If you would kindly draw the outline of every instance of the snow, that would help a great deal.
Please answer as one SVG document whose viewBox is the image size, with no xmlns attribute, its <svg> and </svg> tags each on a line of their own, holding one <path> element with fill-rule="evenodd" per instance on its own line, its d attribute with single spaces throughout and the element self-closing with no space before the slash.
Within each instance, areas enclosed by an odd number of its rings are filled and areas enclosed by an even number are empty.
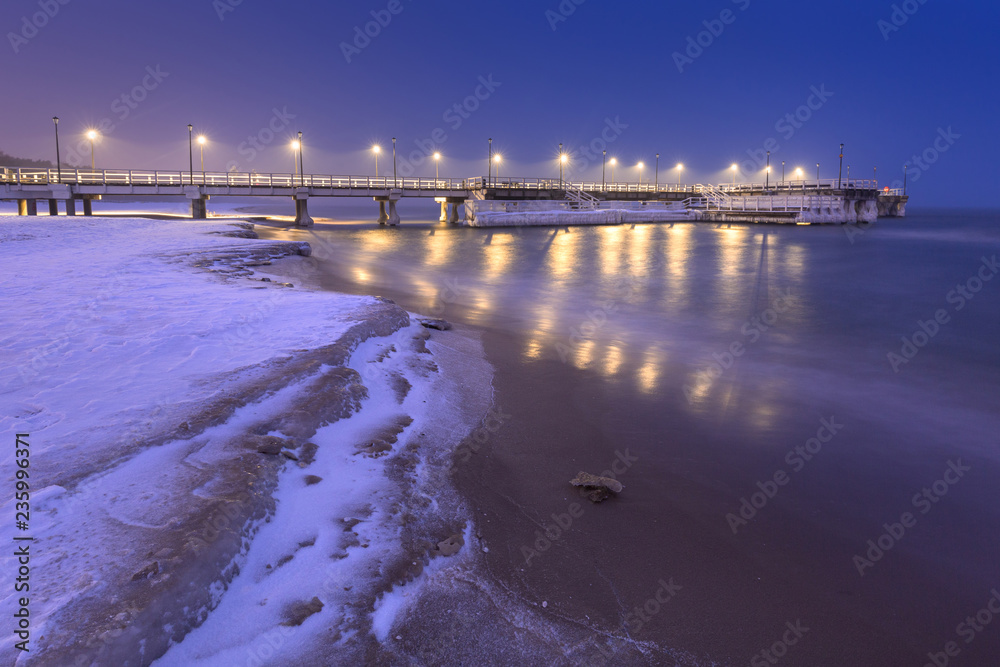
<svg viewBox="0 0 1000 667">
<path fill-rule="evenodd" d="M 261 488 L 249 496 L 233 496 L 233 462 L 286 461 L 239 449 L 247 435 L 299 412 L 328 366 L 284 364 L 339 340 L 386 305 L 373 298 L 317 292 L 260 280 L 252 266 L 306 249 L 291 244 L 225 236 L 247 230 L 230 221 L 62 217 L 0 217 L 0 252 L 4 258 L 0 385 L 0 438 L 12 443 L 15 433 L 30 433 L 32 502 L 32 625 L 35 651 L 63 634 L 126 665 L 157 658 L 154 636 L 131 637 L 151 655 L 121 657 L 123 640 L 141 629 L 136 610 L 122 611 L 120 629 L 92 636 L 87 631 L 109 620 L 75 618 L 73 610 L 119 601 L 118 583 L 156 558 L 164 582 L 174 549 L 151 550 L 184 527 L 186 541 L 199 507 L 216 507 L 193 534 L 209 543 L 228 527 L 217 509 L 260 502 Z M 239 556 L 213 584 L 203 608 L 171 609 L 172 598 L 149 603 L 169 609 L 159 642 L 183 638 L 183 613 L 208 621 L 164 656 L 163 664 L 218 664 L 227 655 L 244 657 L 269 632 L 280 638 L 340 626 L 344 636 L 370 630 L 371 618 L 342 620 L 346 581 L 370 603 L 391 588 L 375 563 L 400 558 L 401 507 L 406 506 L 399 475 L 387 475 L 405 445 L 420 462 L 404 478 L 406 489 L 443 505 L 448 491 L 441 487 L 441 460 L 471 427 L 471 409 L 463 405 L 456 388 L 411 341 L 423 330 L 414 323 L 385 338 L 369 338 L 349 357 L 369 393 L 359 413 L 321 427 L 311 440 L 320 446 L 312 465 L 288 463 L 277 472 L 274 516 L 232 528 L 244 536 Z M 385 457 L 368 458 L 355 447 L 392 419 L 411 419 Z M 289 604 L 321 598 L 325 610 L 295 627 L 282 626 Z M 208 405 L 232 406 L 201 426 L 194 421 Z M 6 484 L 13 487 L 13 447 L 6 448 L 2 462 Z M 0 602 L 0 614 L 13 614 L 17 598 L 9 586 Z M 344 519 L 355 520 L 356 543 L 344 545 Z M 0 652 L 6 665 L 15 662 L 10 634 Z M 457 356 L 467 359 L 482 358 L 474 344 Z M 0 538 L 11 544 L 14 526 L 4 523 Z M 405 378 L 412 389 L 400 400 L 398 378 Z M 414 444 L 424 433 L 437 435 L 433 444 Z M 478 362 L 477 374 L 488 384 L 489 368 Z M 4 498 L 4 511 L 13 516 L 13 499 Z M 428 347 L 456 356 L 432 340 Z M 5 554 L 2 566 L 11 571 L 13 559 Z M 322 480 L 306 485 L 307 474 Z M 396 618 L 386 614 L 380 627 Z"/>
</svg>

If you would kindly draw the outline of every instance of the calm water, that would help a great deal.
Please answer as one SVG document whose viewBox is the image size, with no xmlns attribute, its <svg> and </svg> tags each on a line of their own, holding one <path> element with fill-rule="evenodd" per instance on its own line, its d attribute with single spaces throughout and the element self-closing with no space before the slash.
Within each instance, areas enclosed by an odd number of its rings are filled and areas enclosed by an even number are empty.
<svg viewBox="0 0 1000 667">
<path fill-rule="evenodd" d="M 953 640 L 960 652 L 952 664 L 988 665 L 1000 660 L 1000 620 L 977 631 L 961 624 L 986 606 L 1000 582 L 1000 515 L 996 491 L 1000 468 L 1000 279 L 991 260 L 1000 253 L 1000 214 L 985 212 L 920 213 L 862 228 L 689 224 L 488 231 L 412 221 L 394 229 L 354 223 L 321 224 L 314 230 L 265 233 L 310 241 L 324 264 L 324 284 L 332 289 L 388 296 L 409 309 L 483 329 L 486 354 L 497 369 L 497 403 L 507 417 L 498 432 L 460 471 L 456 481 L 474 506 L 487 545 L 483 575 L 508 590 L 527 608 L 542 601 L 570 661 L 581 662 L 604 646 L 620 652 L 622 663 L 673 664 L 667 650 L 684 651 L 690 664 L 769 664 L 763 650 L 791 665 L 922 665 Z M 565 482 L 579 470 L 619 472 L 626 491 L 613 502 L 590 506 L 552 541 L 535 541 L 579 500 Z M 669 602 L 648 604 L 671 579 L 679 588 Z M 514 661 L 524 647 L 513 641 L 497 661 Z M 370 206 L 350 211 L 367 217 Z"/>
</svg>

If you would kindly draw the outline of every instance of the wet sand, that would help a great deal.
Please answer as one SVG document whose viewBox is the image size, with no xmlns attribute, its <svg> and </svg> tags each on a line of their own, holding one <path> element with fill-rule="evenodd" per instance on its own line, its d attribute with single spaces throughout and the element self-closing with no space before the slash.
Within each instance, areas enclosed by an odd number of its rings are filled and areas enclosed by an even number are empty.
<svg viewBox="0 0 1000 667">
<path fill-rule="evenodd" d="M 651 228 L 667 259 L 648 261 L 633 273 L 644 280 L 644 301 L 622 300 L 622 327 L 600 327 L 592 337 L 607 344 L 596 360 L 564 364 L 557 344 L 564 340 L 578 359 L 588 348 L 571 342 L 570 330 L 599 298 L 568 304 L 554 335 L 538 303 L 547 287 L 520 295 L 511 273 L 533 271 L 550 259 L 561 232 L 539 230 L 513 235 L 505 247 L 519 254 L 495 288 L 469 290 L 463 298 L 445 299 L 421 283 L 445 284 L 448 277 L 483 268 L 462 255 L 470 231 L 434 226 L 352 232 L 320 226 L 315 232 L 273 232 L 276 237 L 313 241 L 330 232 L 341 235 L 334 255 L 324 262 L 320 283 L 331 290 L 388 296 L 405 308 L 481 328 L 487 357 L 496 369 L 495 400 L 503 423 L 480 434 L 475 455 L 456 462 L 455 482 L 470 504 L 486 547 L 481 568 L 448 599 L 474 624 L 448 628 L 472 663 L 476 645 L 492 664 L 512 664 L 526 654 L 568 664 L 618 664 L 749 664 L 772 657 L 787 664 L 921 665 L 950 641 L 960 642 L 961 664 L 989 664 L 1000 651 L 1000 624 L 976 633 L 968 644 L 955 628 L 986 605 L 1000 580 L 993 481 L 1000 472 L 996 452 L 996 350 L 985 352 L 982 342 L 998 329 L 1000 289 L 982 296 L 973 315 L 956 322 L 921 358 L 923 365 L 902 380 L 881 366 L 893 342 L 935 307 L 972 258 L 997 246 L 991 237 L 948 245 L 929 268 L 913 244 L 872 231 L 869 246 L 853 250 L 838 230 L 753 229 L 729 240 L 702 226 L 672 255 L 678 240 L 665 225 Z M 791 311 L 715 381 L 706 397 L 687 400 L 706 359 L 724 355 L 747 313 L 761 313 L 787 288 L 797 296 Z M 567 483 L 579 470 L 615 472 L 625 487 L 621 496 L 596 506 L 580 498 Z M 439 243 L 450 253 L 437 264 L 394 244 L 374 264 L 352 259 L 368 240 L 384 246 L 390 233 L 433 253 Z M 854 561 L 908 510 L 916 522 L 861 576 Z M 659 285 L 673 277 L 670 261 L 683 261 L 699 281 L 695 293 L 663 309 Z M 970 470 L 922 515 L 912 496 L 937 482 L 959 458 Z M 757 514 L 734 531 L 728 516 L 759 491 L 767 496 Z M 728 254 L 740 275 L 698 269 L 698 259 Z M 823 421 L 838 431 L 810 460 L 793 450 L 830 435 Z M 571 271 L 596 271 L 585 246 L 575 246 Z M 647 343 L 666 339 L 668 351 L 651 362 Z M 428 607 L 423 642 L 443 622 Z M 902 270 L 921 274 L 909 287 L 898 279 Z M 485 589 L 504 591 L 487 604 Z M 479 301 L 494 299 L 488 313 Z M 551 334 L 538 345 L 540 329 Z"/>
</svg>

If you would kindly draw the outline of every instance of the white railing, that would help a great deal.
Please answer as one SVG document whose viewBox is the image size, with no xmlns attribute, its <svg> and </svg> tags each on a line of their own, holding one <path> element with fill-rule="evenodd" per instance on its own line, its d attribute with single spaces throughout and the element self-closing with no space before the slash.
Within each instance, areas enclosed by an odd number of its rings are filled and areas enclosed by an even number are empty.
<svg viewBox="0 0 1000 667">
<path fill-rule="evenodd" d="M 431 191 L 464 191 L 470 189 L 467 179 L 407 178 L 318 175 L 278 174 L 265 174 L 237 172 L 118 170 L 47 169 L 1 168 L 0 183 L 23 185 L 47 185 L 55 183 L 85 186 L 198 186 L 212 188 L 270 188 L 353 189 L 380 190 L 401 189 Z"/>
<path fill-rule="evenodd" d="M 574 201 L 560 200 L 476 200 L 465 203 L 477 212 L 512 213 L 555 211 L 577 211 L 581 210 Z M 671 211 L 684 212 L 688 207 L 682 202 L 601 201 L 588 210 L 620 210 Z"/>
<path fill-rule="evenodd" d="M 870 179 L 833 179 L 726 184 L 713 186 L 697 185 L 579 182 L 567 180 L 507 177 L 452 179 L 409 177 L 402 178 L 361 176 L 311 175 L 240 172 L 164 171 L 155 170 L 0 168 L 0 184 L 27 185 L 46 185 L 57 183 L 84 186 L 199 186 L 209 188 L 304 188 L 332 190 L 388 190 L 392 189 L 427 191 L 540 190 L 565 190 L 572 198 L 592 203 L 596 198 L 591 193 L 673 193 L 698 197 L 708 186 L 723 195 L 836 191 L 839 185 L 841 190 L 877 190 L 878 182 Z M 903 194 L 899 189 L 878 192 L 898 196 Z"/>
</svg>

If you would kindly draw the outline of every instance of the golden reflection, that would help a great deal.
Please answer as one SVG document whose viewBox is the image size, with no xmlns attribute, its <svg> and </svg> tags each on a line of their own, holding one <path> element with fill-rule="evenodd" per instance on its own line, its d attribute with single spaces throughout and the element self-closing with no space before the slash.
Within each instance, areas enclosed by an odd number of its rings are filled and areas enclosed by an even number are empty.
<svg viewBox="0 0 1000 667">
<path fill-rule="evenodd" d="M 806 258 L 804 249 L 799 245 L 790 245 L 784 247 L 781 254 L 782 260 L 782 267 L 787 277 L 797 281 L 804 279 Z"/>
<path fill-rule="evenodd" d="M 649 267 L 648 255 L 651 245 L 651 225 L 638 225 L 633 229 L 629 229 L 629 266 L 631 275 L 635 277 L 643 277 L 647 275 Z"/>
<path fill-rule="evenodd" d="M 580 264 L 576 250 L 581 233 L 567 233 L 560 231 L 554 231 L 556 235 L 548 249 L 546 260 L 550 273 L 556 278 L 565 278 L 571 276 Z"/>
<path fill-rule="evenodd" d="M 750 239 L 750 232 L 746 227 L 723 228 L 718 235 L 718 241 L 720 249 L 719 258 L 719 270 L 721 275 L 727 278 L 737 277 L 740 273 L 743 263 L 751 253 L 747 252 Z"/>
<path fill-rule="evenodd" d="M 527 342 L 524 353 L 525 358 L 529 360 L 537 360 L 541 358 L 543 346 L 537 339 L 529 339 Z"/>
<path fill-rule="evenodd" d="M 456 244 L 458 239 L 458 235 L 453 233 L 446 233 L 433 236 L 435 237 L 426 245 L 425 262 L 428 266 L 441 266 L 449 262 L 453 257 L 453 249 Z"/>
<path fill-rule="evenodd" d="M 637 378 L 639 389 L 645 393 L 653 393 L 656 391 L 661 373 L 664 360 L 662 351 L 651 347 L 644 355 L 644 362 L 637 372 Z"/>
<path fill-rule="evenodd" d="M 599 233 L 601 238 L 599 267 L 602 274 L 607 275 L 615 275 L 619 273 L 621 265 L 626 228 L 620 225 L 601 227 Z"/>
<path fill-rule="evenodd" d="M 491 244 L 482 246 L 485 257 L 485 271 L 487 275 L 496 277 L 502 275 L 511 263 L 514 255 L 513 242 L 513 238 L 508 235 L 494 235 Z"/>
<path fill-rule="evenodd" d="M 577 344 L 574 356 L 574 365 L 579 369 L 588 369 L 593 362 L 595 343 L 591 340 L 584 340 Z"/>
<path fill-rule="evenodd" d="M 359 283 L 367 283 L 371 281 L 371 275 L 366 271 L 359 268 L 354 270 L 355 280 Z"/>
<path fill-rule="evenodd" d="M 624 355 L 620 347 L 616 345 L 609 345 L 604 354 L 604 364 L 603 371 L 606 376 L 613 376 L 618 373 L 624 360 Z"/>
</svg>

